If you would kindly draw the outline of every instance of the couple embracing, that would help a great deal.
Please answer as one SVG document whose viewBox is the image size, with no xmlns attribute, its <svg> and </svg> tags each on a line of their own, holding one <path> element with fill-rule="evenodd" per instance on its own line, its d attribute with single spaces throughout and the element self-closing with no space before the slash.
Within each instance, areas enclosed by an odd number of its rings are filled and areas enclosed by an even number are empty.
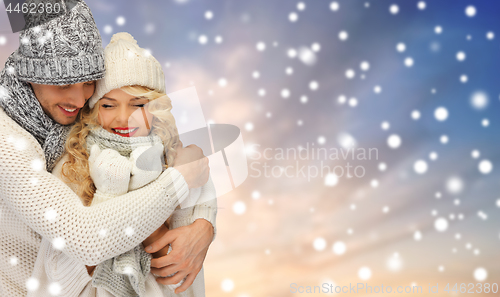
<svg viewBox="0 0 500 297">
<path fill-rule="evenodd" d="M 199 148 L 193 145 L 183 147 L 171 112 L 172 104 L 166 93 L 164 76 L 159 62 L 139 45 L 129 33 L 114 34 L 109 45 L 103 50 L 100 36 L 91 13 L 84 1 L 72 0 L 74 7 L 55 19 L 37 24 L 38 18 L 25 15 L 26 29 L 20 32 L 20 47 L 9 57 L 0 75 L 1 96 L 0 101 L 0 296 L 204 296 L 203 262 L 209 247 L 215 236 L 215 221 L 217 210 L 215 189 L 209 175 L 208 160 Z"/>
</svg>

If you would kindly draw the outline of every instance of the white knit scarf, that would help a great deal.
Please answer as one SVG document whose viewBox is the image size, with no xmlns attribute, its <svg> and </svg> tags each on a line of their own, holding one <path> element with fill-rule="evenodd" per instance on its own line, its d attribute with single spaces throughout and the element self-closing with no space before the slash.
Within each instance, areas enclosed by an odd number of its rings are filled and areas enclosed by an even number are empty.
<svg viewBox="0 0 500 297">
<path fill-rule="evenodd" d="M 152 146 L 158 143 L 162 143 L 162 139 L 156 134 L 152 131 L 148 136 L 132 137 L 124 137 L 110 132 L 101 127 L 99 127 L 90 131 L 86 139 L 87 147 L 87 151 L 90 152 L 91 145 L 97 144 L 101 150 L 107 149 L 111 149 L 115 150 L 125 157 L 130 157 L 130 153 L 136 148 L 142 146 L 150 145 Z"/>
<path fill-rule="evenodd" d="M 130 297 L 140 296 L 141 297 L 145 296 L 145 283 L 147 275 L 150 271 L 151 255 L 145 252 L 141 244 L 140 244 L 133 249 L 122 254 L 102 262 L 98 264 L 94 271 L 92 278 L 92 283 L 94 287 L 100 287 L 105 289 L 115 296 Z M 111 149 L 115 150 L 125 157 L 130 157 L 131 152 L 137 147 L 149 145 L 153 146 L 158 143 L 162 143 L 161 138 L 154 133 L 141 137 L 123 137 L 110 132 L 101 127 L 90 131 L 86 139 L 88 153 L 93 144 L 97 144 L 101 150 L 106 149 Z"/>
</svg>

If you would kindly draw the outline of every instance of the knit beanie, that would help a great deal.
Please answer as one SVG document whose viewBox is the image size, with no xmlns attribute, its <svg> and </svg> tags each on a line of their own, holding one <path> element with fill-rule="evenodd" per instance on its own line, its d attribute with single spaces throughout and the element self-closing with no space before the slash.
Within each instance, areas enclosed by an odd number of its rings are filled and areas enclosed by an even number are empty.
<svg viewBox="0 0 500 297">
<path fill-rule="evenodd" d="M 90 10 L 83 0 L 63 0 L 60 8 L 65 12 L 54 18 L 50 19 L 42 13 L 28 13 L 24 15 L 26 25 L 19 35 L 20 40 L 19 47 L 14 54 L 15 68 L 18 80 L 40 84 L 59 85 L 73 84 L 101 79 L 105 72 L 102 43 L 100 35 Z M 28 8 L 31 3 L 46 5 L 50 2 L 53 6 L 56 2 L 60 4 L 61 0 L 27 0 Z"/>
<path fill-rule="evenodd" d="M 164 74 L 160 63 L 146 50 L 139 47 L 136 40 L 128 33 L 124 32 L 120 32 L 113 35 L 110 42 L 106 47 L 104 51 L 106 73 L 103 79 L 97 81 L 95 94 L 89 99 L 89 107 L 93 108 L 97 101 L 110 91 L 126 86 L 130 86 L 137 85 L 147 87 L 161 93 L 165 93 L 165 83 Z"/>
</svg>

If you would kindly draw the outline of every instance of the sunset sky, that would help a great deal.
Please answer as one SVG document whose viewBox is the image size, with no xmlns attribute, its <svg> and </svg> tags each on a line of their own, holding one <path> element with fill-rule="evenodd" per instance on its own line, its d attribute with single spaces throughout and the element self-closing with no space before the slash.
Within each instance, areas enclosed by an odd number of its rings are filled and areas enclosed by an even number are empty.
<svg viewBox="0 0 500 297">
<path fill-rule="evenodd" d="M 493 0 L 366 0 L 306 1 L 274 0 L 165 0 L 159 1 L 87 0 L 106 46 L 114 33 L 125 31 L 133 34 L 141 47 L 148 48 L 164 68 L 168 93 L 195 86 L 207 121 L 240 127 L 246 149 L 250 176 L 235 190 L 218 198 L 217 237 L 211 246 L 205 262 L 206 296 L 263 297 L 299 296 L 289 286 L 318 286 L 327 283 L 343 286 L 359 283 L 375 286 L 423 286 L 424 293 L 404 296 L 428 296 L 428 287 L 439 283 L 439 292 L 431 296 L 450 296 L 443 290 L 447 284 L 474 283 L 491 284 L 500 280 L 500 94 L 500 2 Z M 2 14 L 0 38 L 0 63 L 18 47 L 18 34 L 8 33 L 8 24 Z M 275 156 L 280 151 L 301 150 L 338 150 L 341 158 Z M 358 175 L 312 174 L 322 168 L 359 168 Z M 378 154 L 365 159 L 342 157 L 342 152 L 374 149 Z M 305 165 L 305 175 L 296 171 Z"/>
</svg>

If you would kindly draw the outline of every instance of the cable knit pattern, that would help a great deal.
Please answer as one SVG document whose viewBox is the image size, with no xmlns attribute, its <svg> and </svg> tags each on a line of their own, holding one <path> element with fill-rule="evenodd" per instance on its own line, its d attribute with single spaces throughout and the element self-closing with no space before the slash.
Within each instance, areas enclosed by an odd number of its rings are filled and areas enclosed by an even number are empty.
<svg viewBox="0 0 500 297">
<path fill-rule="evenodd" d="M 61 125 L 50 118 L 43 110 L 39 102 L 29 84 L 18 79 L 14 72 L 14 52 L 8 58 L 5 64 L 5 68 L 0 72 L 0 89 L 4 95 L 0 97 L 0 105 L 6 113 L 20 125 L 34 136 L 43 148 L 45 156 L 48 171 L 52 171 L 55 164 L 64 152 L 64 146 L 70 127 Z"/>
<path fill-rule="evenodd" d="M 141 244 L 131 250 L 98 264 L 94 271 L 90 285 L 87 272 L 83 265 L 71 260 L 61 252 L 55 249 L 43 239 L 41 249 L 35 265 L 35 273 L 31 276 L 37 279 L 43 279 L 45 283 L 55 282 L 64 284 L 62 296 L 86 296 L 88 292 L 100 297 L 109 295 L 114 296 L 129 297 L 142 296 L 149 297 L 174 295 L 174 290 L 182 284 L 184 280 L 174 285 L 163 286 L 158 284 L 154 278 L 147 277 L 150 272 L 150 255 L 145 253 Z M 128 190 L 134 190 L 155 180 L 161 172 L 163 146 L 158 147 L 160 139 L 154 135 L 145 137 L 134 137 L 134 149 L 127 160 L 127 154 L 122 155 L 117 151 L 126 152 L 130 141 L 123 141 L 119 135 L 119 143 L 107 142 L 112 136 L 105 129 L 96 129 L 87 138 L 93 144 L 90 150 L 90 160 L 95 163 L 104 155 L 102 160 L 106 162 L 104 166 L 99 167 L 96 171 L 104 171 L 105 175 L 94 173 L 101 180 L 96 185 L 97 191 L 90 207 L 105 202 Z M 216 203 L 214 183 L 210 180 L 202 187 L 190 190 L 190 198 L 194 204 L 207 200 L 212 203 Z M 177 227 L 184 226 L 194 222 L 194 207 L 186 209 L 177 209 L 173 212 L 171 224 Z M 188 297 L 199 297 L 204 296 L 204 280 L 203 271 L 200 271 L 192 285 L 185 291 L 175 296 Z M 54 174 L 61 177 L 60 171 L 66 159 L 66 155 L 55 167 Z M 160 167 L 159 171 L 153 174 L 148 170 L 138 169 L 136 165 L 143 158 L 141 166 L 146 169 Z M 141 181 L 132 185 L 131 175 Z M 40 292 L 36 292 L 27 296 L 40 297 Z M 75 295 L 75 292 L 87 292 L 83 295 Z M 72 270 L 74 273 L 64 274 L 66 270 Z M 207 204 L 195 206 L 206 208 Z M 96 287 L 92 290 L 85 288 L 91 286 Z M 130 185 L 122 181 L 130 181 Z M 100 147 L 105 148 L 102 152 Z M 105 147 L 114 147 L 110 149 Z"/>
<path fill-rule="evenodd" d="M 19 79 L 23 81 L 41 84 L 57 85 L 74 84 L 87 81 L 97 80 L 103 78 L 105 71 L 102 43 L 100 35 L 90 10 L 83 0 L 66 0 L 62 2 L 58 0 L 26 0 L 26 5 L 52 4 L 59 3 L 64 11 L 62 15 L 50 19 L 51 13 L 24 13 L 25 20 L 27 29 L 21 31 L 19 35 L 19 47 L 14 54 L 16 63 L 15 72 Z"/>
<path fill-rule="evenodd" d="M 136 40 L 128 33 L 124 32 L 120 32 L 113 35 L 110 42 L 104 50 L 106 74 L 97 84 L 95 92 L 89 100 L 89 107 L 93 108 L 97 101 L 110 91 L 125 86 L 138 85 L 150 88 L 161 93 L 165 93 L 165 79 L 161 64 L 156 59 L 148 50 L 139 47 Z"/>
<path fill-rule="evenodd" d="M 0 207 L 0 296 L 19 297 L 27 295 L 26 283 L 32 272 L 41 242 L 41 236 L 51 241 L 57 239 L 64 243 L 63 253 L 81 264 L 94 265 L 132 249 L 154 232 L 168 217 L 172 213 L 178 199 L 183 200 L 188 193 L 188 187 L 181 174 L 175 168 L 169 168 L 163 172 L 157 180 L 142 188 L 93 207 L 84 207 L 79 197 L 63 182 L 45 170 L 45 158 L 43 150 L 34 137 L 15 122 L 0 108 Z M 126 235 L 126 228 L 131 228 L 135 231 L 130 235 Z M 39 290 L 46 290 L 46 284 L 40 283 Z"/>
<path fill-rule="evenodd" d="M 92 180 L 100 182 L 95 184 L 97 189 L 92 202 L 91 206 L 113 199 L 115 195 L 139 188 L 155 180 L 162 173 L 162 160 L 164 149 L 160 144 L 162 140 L 157 135 L 151 134 L 145 137 L 122 137 L 109 132 L 102 128 L 90 132 L 86 140 L 93 144 L 90 150 L 89 160 Z M 146 276 L 150 271 L 151 255 L 145 252 L 141 244 L 132 250 L 113 258 L 100 263 L 95 269 L 92 279 L 93 286 L 104 288 L 116 296 L 130 297 L 141 296 L 146 296 L 145 287 Z M 137 168 L 137 160 L 146 159 L 141 165 L 148 168 L 156 167 L 157 170 L 142 170 Z M 156 147 L 154 143 L 159 144 L 161 149 L 149 150 Z M 113 149 L 107 148 L 103 151 L 98 147 L 113 147 Z M 131 176 L 135 178 L 132 185 Z M 157 155 L 151 155 L 152 151 Z M 94 166 L 97 162 L 98 166 Z"/>
</svg>

